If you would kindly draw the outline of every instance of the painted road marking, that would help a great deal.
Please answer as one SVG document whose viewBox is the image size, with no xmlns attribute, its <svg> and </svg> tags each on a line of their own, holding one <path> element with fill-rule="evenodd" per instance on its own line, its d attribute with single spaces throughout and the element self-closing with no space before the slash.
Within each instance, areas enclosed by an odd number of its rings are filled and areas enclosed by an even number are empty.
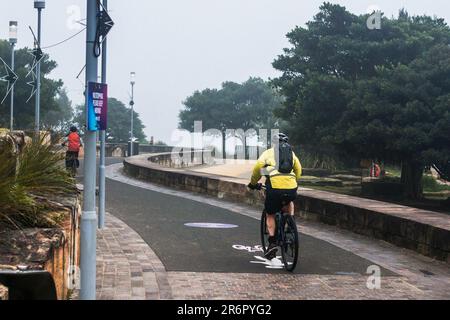
<svg viewBox="0 0 450 320">
<path fill-rule="evenodd" d="M 260 264 L 264 265 L 267 269 L 283 269 L 284 265 L 282 261 L 281 260 L 282 256 L 277 256 L 277 257 L 271 260 L 266 259 L 265 257 L 259 256 L 255 256 L 253 257 L 257 260 L 255 261 L 250 261 L 251 264 Z M 239 245 L 233 245 L 233 249 L 241 251 L 245 251 L 249 253 L 253 253 L 262 252 L 264 253 L 264 248 L 260 245 L 251 246 Z"/>
<path fill-rule="evenodd" d="M 257 261 L 251 261 L 249 262 L 255 264 L 259 264 L 266 265 L 264 266 L 268 269 L 283 269 L 284 267 L 284 265 L 280 259 L 281 259 L 281 256 L 277 256 L 277 257 L 271 260 L 269 260 L 263 257 L 258 256 L 254 256 L 255 259 L 257 259 Z"/>
<path fill-rule="evenodd" d="M 238 226 L 236 225 L 230 224 L 212 223 L 186 223 L 185 226 L 195 228 L 215 229 L 227 229 L 238 228 Z"/>
<path fill-rule="evenodd" d="M 264 250 L 261 245 L 251 246 L 237 245 L 233 245 L 233 249 L 241 251 L 246 251 L 250 253 L 263 252 L 264 252 Z"/>
</svg>

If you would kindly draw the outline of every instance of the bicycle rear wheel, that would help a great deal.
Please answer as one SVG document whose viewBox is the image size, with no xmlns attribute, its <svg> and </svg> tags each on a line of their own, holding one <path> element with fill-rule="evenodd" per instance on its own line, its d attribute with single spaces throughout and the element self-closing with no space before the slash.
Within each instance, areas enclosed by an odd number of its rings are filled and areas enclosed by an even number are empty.
<svg viewBox="0 0 450 320">
<path fill-rule="evenodd" d="M 262 247 L 264 251 L 264 255 L 266 253 L 269 245 L 269 233 L 267 227 L 267 215 L 265 211 L 264 210 L 262 215 L 261 222 L 261 239 Z"/>
<path fill-rule="evenodd" d="M 77 175 L 77 170 L 76 159 L 73 159 L 72 161 L 72 165 L 70 169 L 70 172 L 71 176 L 75 178 Z"/>
<path fill-rule="evenodd" d="M 283 262 L 287 271 L 291 272 L 295 270 L 298 261 L 299 249 L 299 237 L 296 224 L 294 219 L 291 215 L 286 215 L 283 220 L 283 230 L 284 236 L 283 234 L 282 256 Z"/>
</svg>

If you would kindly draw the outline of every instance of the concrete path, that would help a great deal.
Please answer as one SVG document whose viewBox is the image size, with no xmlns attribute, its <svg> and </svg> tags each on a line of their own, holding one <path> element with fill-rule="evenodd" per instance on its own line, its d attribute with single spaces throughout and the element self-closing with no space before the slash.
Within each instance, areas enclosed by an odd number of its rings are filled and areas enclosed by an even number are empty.
<svg viewBox="0 0 450 320">
<path fill-rule="evenodd" d="M 246 181 L 250 179 L 253 169 L 257 161 L 249 160 L 225 160 L 224 163 L 219 163 L 215 165 L 209 166 L 205 166 L 195 167 L 189 168 L 189 171 L 211 174 L 212 175 L 217 175 L 236 178 L 240 178 Z"/>
</svg>

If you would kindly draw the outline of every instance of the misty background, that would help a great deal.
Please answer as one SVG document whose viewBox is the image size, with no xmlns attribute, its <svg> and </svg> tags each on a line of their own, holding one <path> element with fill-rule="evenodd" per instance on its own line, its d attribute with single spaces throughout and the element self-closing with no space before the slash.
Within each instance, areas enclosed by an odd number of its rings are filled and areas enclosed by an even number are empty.
<svg viewBox="0 0 450 320">
<path fill-rule="evenodd" d="M 153 1 L 131 0 L 125 1 L 109 0 L 109 10 L 115 25 L 108 38 L 108 73 L 109 95 L 128 103 L 130 90 L 129 75 L 132 70 L 137 73 L 135 91 L 135 107 L 146 127 L 145 132 L 147 136 L 170 143 L 171 134 L 178 126 L 178 115 L 184 99 L 195 91 L 207 88 L 217 88 L 225 81 L 243 82 L 251 76 L 267 79 L 279 75 L 270 64 L 289 45 L 285 35 L 296 26 L 302 26 L 317 13 L 322 0 L 301 1 L 297 0 L 177 0 Z M 59 65 L 50 76 L 55 79 L 62 79 L 74 106 L 83 102 L 84 73 L 76 80 L 77 75 L 84 66 L 85 54 L 85 32 L 61 45 L 45 50 Z M 53 45 L 80 31 L 83 27 L 74 21 L 85 18 L 85 0 L 47 0 L 43 16 L 42 48 Z M 354 14 L 363 14 L 378 8 L 388 16 L 397 15 L 399 9 L 404 8 L 412 15 L 428 14 L 450 20 L 450 3 L 446 0 L 434 0 L 425 3 L 419 0 L 398 1 L 394 0 L 367 1 L 363 0 L 329 1 L 343 5 Z M 33 39 L 28 26 L 36 30 L 37 16 L 32 0 L 19 0 L 9 3 L 0 13 L 0 38 L 8 39 L 8 21 L 15 20 L 19 22 L 18 48 L 32 47 Z"/>
</svg>

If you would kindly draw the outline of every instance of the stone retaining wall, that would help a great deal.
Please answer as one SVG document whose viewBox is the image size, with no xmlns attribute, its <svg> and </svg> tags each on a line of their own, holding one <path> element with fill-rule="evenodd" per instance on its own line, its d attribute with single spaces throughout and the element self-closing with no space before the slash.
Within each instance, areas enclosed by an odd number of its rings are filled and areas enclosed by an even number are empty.
<svg viewBox="0 0 450 320">
<path fill-rule="evenodd" d="M 321 191 L 304 189 L 299 191 L 299 197 L 296 203 L 296 214 L 306 219 L 310 219 L 339 227 L 353 232 L 389 242 L 401 247 L 413 250 L 430 257 L 450 263 L 450 217 L 443 214 L 375 201 Z M 256 192 L 250 192 L 242 180 L 187 171 L 171 168 L 164 168 L 155 163 L 151 163 L 145 156 L 128 158 L 124 162 L 124 170 L 130 176 L 166 186 L 200 193 L 223 199 L 262 207 L 263 201 L 262 195 Z"/>
<path fill-rule="evenodd" d="M 359 234 L 386 241 L 401 247 L 412 250 L 435 259 L 450 263 L 450 230 L 443 225 L 439 226 L 432 225 L 415 220 L 414 217 L 404 217 L 382 212 L 382 209 L 360 207 L 309 195 L 300 193 L 300 197 L 296 204 L 300 210 L 299 215 L 305 218 L 314 220 L 346 229 Z M 431 213 L 441 217 L 440 213 Z M 405 210 L 412 209 L 405 207 Z"/>
<path fill-rule="evenodd" d="M 70 292 L 70 283 L 76 275 L 70 274 L 71 266 L 79 266 L 79 246 L 80 236 L 79 223 L 81 212 L 80 197 L 77 193 L 68 198 L 55 197 L 52 201 L 57 202 L 62 206 L 56 213 L 60 213 L 63 218 L 61 227 L 50 229 L 0 230 L 0 271 L 41 271 L 50 273 L 54 281 L 58 298 L 62 300 L 67 299 Z M 18 131 L 11 133 L 7 130 L 0 129 L 0 149 L 9 150 L 13 153 L 20 153 L 26 144 L 31 142 L 24 132 Z M 0 286 L 0 300 L 7 298 L 7 288 Z"/>
<path fill-rule="evenodd" d="M 72 199 L 65 199 L 60 203 L 65 207 L 64 212 L 65 218 L 60 228 L 50 229 L 38 229 L 10 230 L 0 232 L 0 270 L 17 270 L 20 265 L 20 270 L 33 271 L 48 271 L 52 276 L 55 284 L 58 300 L 64 300 L 69 299 L 70 289 L 76 280 L 77 274 L 73 274 L 69 271 L 76 270 L 72 266 L 79 267 L 80 233 L 80 224 L 81 208 L 79 198 L 75 197 Z M 6 290 L 0 287 L 0 300 L 7 297 L 5 294 Z"/>
</svg>

